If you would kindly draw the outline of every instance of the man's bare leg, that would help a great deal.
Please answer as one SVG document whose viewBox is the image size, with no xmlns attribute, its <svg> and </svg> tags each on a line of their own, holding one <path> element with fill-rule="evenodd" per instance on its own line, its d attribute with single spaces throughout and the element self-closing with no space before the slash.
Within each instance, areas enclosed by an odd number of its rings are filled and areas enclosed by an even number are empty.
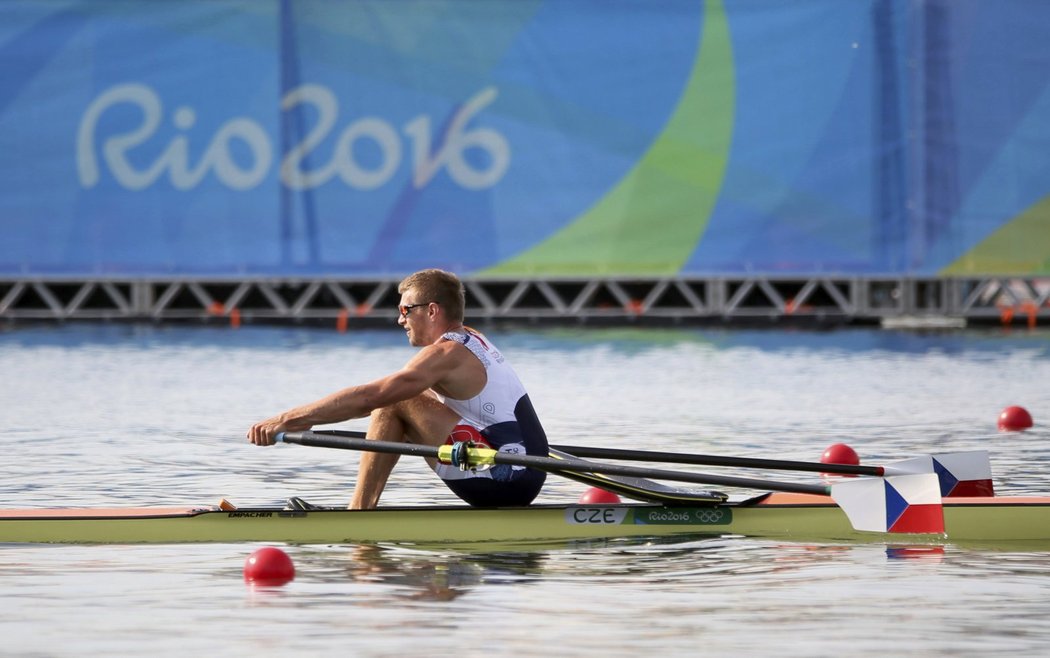
<svg viewBox="0 0 1050 658">
<path fill-rule="evenodd" d="M 459 416 L 431 395 L 422 395 L 385 408 L 375 410 L 371 415 L 366 437 L 372 439 L 413 443 L 438 446 L 443 444 L 459 420 Z M 376 507 L 390 475 L 400 455 L 364 451 L 361 455 L 357 480 L 353 496 L 349 506 L 350 509 L 371 509 Z"/>
<path fill-rule="evenodd" d="M 366 451 L 361 453 L 356 485 L 349 509 L 370 509 L 375 508 L 391 472 L 399 459 L 399 455 Z M 406 441 L 404 424 L 391 407 L 374 411 L 371 416 L 366 438 L 390 441 Z"/>
</svg>

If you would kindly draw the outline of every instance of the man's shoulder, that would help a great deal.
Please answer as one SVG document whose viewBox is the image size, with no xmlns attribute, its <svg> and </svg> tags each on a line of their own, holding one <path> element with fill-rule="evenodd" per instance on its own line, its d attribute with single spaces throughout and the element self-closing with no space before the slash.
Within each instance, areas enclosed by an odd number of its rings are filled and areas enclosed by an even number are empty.
<svg viewBox="0 0 1050 658">
<path fill-rule="evenodd" d="M 448 340 L 440 340 L 420 349 L 420 354 L 428 358 L 455 360 L 467 358 L 471 353 L 462 343 Z"/>
</svg>

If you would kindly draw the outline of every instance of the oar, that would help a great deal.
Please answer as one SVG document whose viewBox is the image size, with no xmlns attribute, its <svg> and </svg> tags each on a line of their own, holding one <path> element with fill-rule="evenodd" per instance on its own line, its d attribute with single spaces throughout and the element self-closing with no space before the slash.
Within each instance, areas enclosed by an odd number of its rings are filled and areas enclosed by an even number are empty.
<svg viewBox="0 0 1050 658">
<path fill-rule="evenodd" d="M 855 529 L 865 531 L 923 533 L 944 533 L 944 528 L 938 477 L 933 473 L 899 475 L 886 478 L 866 478 L 825 485 L 780 482 L 761 479 L 732 477 L 596 463 L 577 458 L 555 459 L 540 456 L 505 453 L 486 448 L 477 448 L 462 442 L 437 447 L 359 438 L 346 432 L 307 432 L 280 433 L 277 441 L 308 446 L 369 451 L 429 457 L 464 469 L 504 464 L 530 467 L 554 473 L 584 472 L 678 481 L 702 484 L 831 496 L 846 514 Z"/>
<path fill-rule="evenodd" d="M 917 457 L 881 466 L 850 465 L 754 458 L 594 447 L 552 445 L 551 448 L 582 458 L 594 458 L 720 466 L 875 476 L 880 477 L 929 473 L 938 474 L 942 497 L 994 497 L 994 490 L 989 453 L 981 450 L 946 453 Z"/>
<path fill-rule="evenodd" d="M 830 473 L 879 476 L 896 473 L 887 473 L 882 466 L 863 466 L 752 458 L 748 458 L 669 452 L 563 445 L 550 445 L 551 449 L 558 450 L 579 458 L 589 458 L 656 462 L 766 469 L 773 470 L 791 470 Z M 322 433 L 346 437 L 365 438 L 365 432 L 348 430 L 327 430 Z"/>
<path fill-rule="evenodd" d="M 974 496 L 984 497 L 995 496 L 988 451 L 971 451 L 948 453 L 914 458 L 882 466 L 849 465 L 757 458 L 751 458 L 698 454 L 581 446 L 551 445 L 551 449 L 568 453 L 578 458 L 640 461 L 777 470 L 782 470 L 882 477 L 926 473 L 937 473 L 940 480 L 941 494 L 945 497 Z M 364 431 L 332 430 L 323 432 L 346 437 L 365 438 Z"/>
<path fill-rule="evenodd" d="M 279 441 L 307 446 L 345 449 L 427 457 L 464 468 L 485 467 L 500 464 L 529 467 L 554 473 L 565 471 L 594 473 L 686 482 L 690 483 L 820 495 L 830 495 L 830 488 L 824 485 L 781 482 L 758 479 L 680 472 L 634 466 L 596 463 L 577 458 L 557 459 L 542 456 L 505 453 L 487 448 L 480 448 L 461 443 L 436 447 L 423 445 L 358 438 L 343 432 L 325 432 L 288 432 L 277 435 Z"/>
<path fill-rule="evenodd" d="M 581 446 L 551 445 L 552 449 L 559 450 L 580 458 L 587 458 L 641 461 L 749 468 L 876 476 L 894 474 L 891 467 L 835 464 L 760 458 L 750 458 L 684 453 Z"/>
</svg>

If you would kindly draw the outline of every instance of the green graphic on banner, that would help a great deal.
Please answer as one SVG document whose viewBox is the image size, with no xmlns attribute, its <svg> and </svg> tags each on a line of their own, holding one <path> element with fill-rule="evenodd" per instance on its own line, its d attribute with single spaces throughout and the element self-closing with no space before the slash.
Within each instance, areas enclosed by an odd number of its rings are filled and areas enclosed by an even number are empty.
<svg viewBox="0 0 1050 658">
<path fill-rule="evenodd" d="M 1050 273 L 1050 196 L 1047 196 L 1018 216 L 998 229 L 968 252 L 941 271 L 941 275 L 969 275 L 983 273 L 1026 275 Z"/>
<path fill-rule="evenodd" d="M 540 244 L 482 273 L 501 275 L 545 274 L 566 275 L 640 274 L 676 274 L 690 256 L 706 228 L 724 176 L 732 138 L 735 97 L 732 46 L 727 18 L 721 0 L 714 0 L 706 4 L 701 40 L 693 70 L 673 116 L 646 154 L 615 188 L 586 212 Z"/>
</svg>

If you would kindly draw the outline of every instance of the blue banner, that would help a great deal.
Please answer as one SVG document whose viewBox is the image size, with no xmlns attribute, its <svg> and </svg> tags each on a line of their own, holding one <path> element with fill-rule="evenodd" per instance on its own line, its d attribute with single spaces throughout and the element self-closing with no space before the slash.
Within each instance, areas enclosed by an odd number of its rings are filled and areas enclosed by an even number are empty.
<svg viewBox="0 0 1050 658">
<path fill-rule="evenodd" d="M 470 274 L 520 276 L 852 272 L 872 274 L 1050 273 L 1050 4 L 1018 0 L 809 0 L 795 4 L 769 0 L 452 0 L 444 3 L 217 0 L 203 3 L 10 0 L 0 10 L 0 275 L 396 275 L 432 265 Z"/>
</svg>

